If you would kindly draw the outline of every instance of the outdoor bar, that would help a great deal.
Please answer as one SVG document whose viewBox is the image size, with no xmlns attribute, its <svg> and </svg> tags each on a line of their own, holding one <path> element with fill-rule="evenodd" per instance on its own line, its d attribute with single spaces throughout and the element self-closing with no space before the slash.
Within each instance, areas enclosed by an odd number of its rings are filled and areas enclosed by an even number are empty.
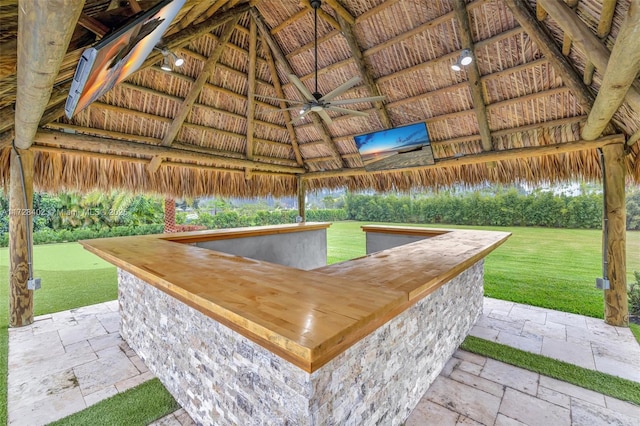
<svg viewBox="0 0 640 426">
<path fill-rule="evenodd" d="M 294 424 L 299 425 L 365 423 L 402 424 L 482 312 L 483 258 L 506 240 L 510 233 L 468 230 L 449 230 L 367 225 L 367 256 L 326 266 L 326 223 L 295 224 L 82 241 L 83 247 L 117 266 L 122 336 L 198 424 Z"/>
</svg>

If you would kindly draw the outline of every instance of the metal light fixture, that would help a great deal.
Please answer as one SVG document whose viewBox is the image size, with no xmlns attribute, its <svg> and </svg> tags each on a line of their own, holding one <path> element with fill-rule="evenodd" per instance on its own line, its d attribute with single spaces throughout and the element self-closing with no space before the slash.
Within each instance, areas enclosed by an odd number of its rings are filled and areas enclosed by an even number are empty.
<svg viewBox="0 0 640 426">
<path fill-rule="evenodd" d="M 461 71 L 462 67 L 463 66 L 467 66 L 473 62 L 473 58 L 472 53 L 470 49 L 463 49 L 459 57 L 455 63 L 451 65 L 451 68 L 455 71 Z"/>
<path fill-rule="evenodd" d="M 473 59 L 472 54 L 470 49 L 463 49 L 461 53 L 459 61 L 460 61 L 461 65 L 467 66 L 468 65 L 472 63 Z"/>
<path fill-rule="evenodd" d="M 154 47 L 162 53 L 163 57 L 162 62 L 160 68 L 165 71 L 172 72 L 172 65 L 179 67 L 184 64 L 184 59 L 178 56 L 173 52 L 166 48 Z"/>
</svg>

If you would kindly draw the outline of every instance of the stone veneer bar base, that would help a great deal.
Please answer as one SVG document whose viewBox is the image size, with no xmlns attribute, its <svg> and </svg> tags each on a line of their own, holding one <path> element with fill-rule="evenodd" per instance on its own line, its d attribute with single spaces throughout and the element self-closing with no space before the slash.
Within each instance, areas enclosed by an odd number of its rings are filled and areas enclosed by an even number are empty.
<svg viewBox="0 0 640 426">
<path fill-rule="evenodd" d="M 242 424 L 307 425 L 336 424 L 347 425 L 400 424 L 405 420 L 456 349 L 464 339 L 482 311 L 483 283 L 483 261 L 480 261 L 361 340 L 318 370 L 310 374 L 277 356 L 252 341 L 123 270 L 119 270 L 119 297 L 122 319 L 121 332 L 123 337 L 182 406 L 198 424 Z"/>
</svg>

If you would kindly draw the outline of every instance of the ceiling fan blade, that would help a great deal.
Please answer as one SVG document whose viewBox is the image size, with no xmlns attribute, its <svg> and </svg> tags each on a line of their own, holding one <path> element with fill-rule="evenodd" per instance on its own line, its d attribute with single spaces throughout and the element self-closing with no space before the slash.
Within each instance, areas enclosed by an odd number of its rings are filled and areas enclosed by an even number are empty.
<svg viewBox="0 0 640 426">
<path fill-rule="evenodd" d="M 306 103 L 301 101 L 295 100 L 290 100 L 281 98 L 266 96 L 264 95 L 254 94 L 254 98 L 258 98 L 276 101 L 297 104 L 303 104 Z"/>
<path fill-rule="evenodd" d="M 338 96 L 359 83 L 362 79 L 358 76 L 356 76 L 336 88 L 332 91 L 322 97 L 319 101 L 328 101 Z"/>
<path fill-rule="evenodd" d="M 293 124 L 301 120 L 311 111 L 310 109 L 306 109 L 302 114 L 295 115 L 297 116 L 291 120 L 289 124 Z"/>
<path fill-rule="evenodd" d="M 302 95 L 309 101 L 315 101 L 315 99 L 312 94 L 307 88 L 301 81 L 298 77 L 292 74 L 288 74 L 289 81 L 296 86 Z"/>
<path fill-rule="evenodd" d="M 332 124 L 332 120 L 330 116 L 328 115 L 324 109 L 322 110 L 317 112 L 320 117 L 325 121 L 327 125 L 331 125 Z"/>
<path fill-rule="evenodd" d="M 348 114 L 356 116 L 368 116 L 369 114 L 365 112 L 358 111 L 344 108 L 334 107 L 331 106 L 326 108 L 329 109 L 329 110 L 342 113 L 344 114 Z"/>
<path fill-rule="evenodd" d="M 340 100 L 329 102 L 326 104 L 329 106 L 340 105 L 344 105 L 356 103 L 369 102 L 374 102 L 383 101 L 385 98 L 385 96 L 376 96 L 372 97 L 368 97 L 353 99 L 348 99 Z"/>
</svg>

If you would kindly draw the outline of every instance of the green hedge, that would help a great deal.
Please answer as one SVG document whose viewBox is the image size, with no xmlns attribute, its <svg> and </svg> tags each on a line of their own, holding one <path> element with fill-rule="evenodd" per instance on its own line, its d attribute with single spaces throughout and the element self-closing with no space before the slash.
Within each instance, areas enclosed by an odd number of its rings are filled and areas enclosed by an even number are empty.
<svg viewBox="0 0 640 426">
<path fill-rule="evenodd" d="M 108 228 L 94 229 L 84 228 L 68 230 L 54 230 L 46 228 L 42 230 L 34 232 L 33 237 L 34 244 L 40 244 L 70 242 L 86 239 L 102 238 L 135 235 L 141 235 L 163 233 L 164 224 L 153 224 L 151 225 L 127 226 L 119 226 Z M 0 247 L 4 247 L 8 246 L 8 233 L 3 233 L 0 237 Z"/>
<path fill-rule="evenodd" d="M 220 212 L 214 215 L 206 212 L 198 212 L 198 219 L 186 220 L 186 213 L 177 213 L 177 222 L 181 224 L 200 225 L 212 229 L 270 225 L 291 223 L 295 223 L 298 214 L 297 210 L 277 210 L 275 211 L 259 211 L 249 214 L 242 214 L 236 211 Z M 306 220 L 312 222 L 325 222 L 342 221 L 347 219 L 347 211 L 343 209 L 337 209 L 315 210 L 306 211 Z"/>
<path fill-rule="evenodd" d="M 519 193 L 514 189 L 499 194 L 482 194 L 478 193 L 456 194 L 442 193 L 425 198 L 413 199 L 407 196 L 348 195 L 346 199 L 348 218 L 353 220 L 364 221 L 411 223 L 434 223 L 487 226 L 535 226 L 544 227 L 597 229 L 601 227 L 602 217 L 602 194 L 588 194 L 576 196 L 561 196 L 546 192 L 537 192 L 527 195 Z M 640 190 L 627 197 L 627 228 L 631 230 L 640 230 Z"/>
</svg>

